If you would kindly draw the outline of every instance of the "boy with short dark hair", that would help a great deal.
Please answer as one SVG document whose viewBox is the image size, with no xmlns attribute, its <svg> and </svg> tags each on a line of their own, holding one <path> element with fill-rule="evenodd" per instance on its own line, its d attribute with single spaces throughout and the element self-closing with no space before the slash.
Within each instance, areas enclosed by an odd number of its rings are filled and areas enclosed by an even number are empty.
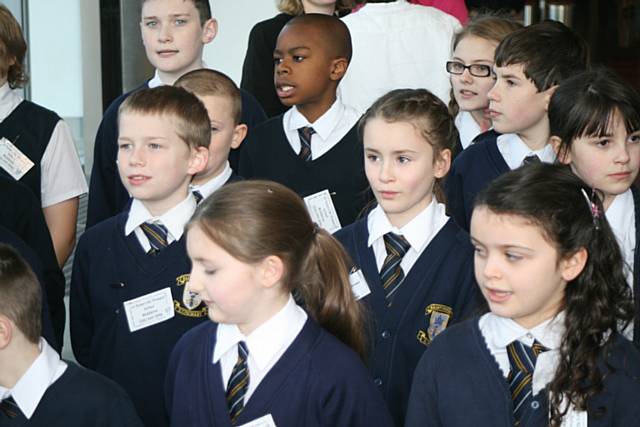
<svg viewBox="0 0 640 427">
<path fill-rule="evenodd" d="M 575 73 L 585 69 L 589 66 L 589 52 L 587 44 L 572 30 L 561 23 L 553 21 L 546 21 L 520 29 L 510 34 L 500 43 L 495 52 L 495 65 L 496 83 L 488 94 L 490 101 L 489 112 L 494 128 L 478 136 L 474 144 L 456 158 L 447 179 L 447 197 L 450 213 L 462 227 L 468 230 L 475 195 L 497 176 L 530 162 L 553 162 L 555 158 L 554 150 L 549 143 L 549 121 L 547 110 L 551 96 L 561 82 Z"/>
<path fill-rule="evenodd" d="M 329 212 L 335 207 L 340 224 L 344 226 L 352 223 L 365 205 L 365 192 L 367 185 L 363 165 L 363 151 L 357 135 L 356 126 L 359 116 L 357 112 L 343 104 L 336 94 L 337 85 L 345 74 L 351 57 L 351 42 L 348 28 L 336 17 L 319 14 L 306 14 L 289 20 L 279 35 L 274 53 L 276 91 L 283 104 L 293 107 L 282 115 L 274 117 L 256 128 L 245 144 L 240 161 L 239 174 L 244 177 L 270 179 L 286 185 L 303 197 L 311 196 L 318 211 Z M 318 217 L 313 219 L 332 232 L 339 228 L 335 220 L 322 224 Z"/>
<path fill-rule="evenodd" d="M 59 427 L 88 426 L 143 426 L 130 401 L 121 388 L 111 381 L 93 372 L 83 369 L 72 363 L 62 361 L 57 353 L 41 336 L 40 310 L 43 300 L 38 280 L 31 269 L 12 247 L 0 243 L 0 425 L 26 425 Z"/>
<path fill-rule="evenodd" d="M 190 271 L 183 233 L 184 226 L 196 209 L 196 201 L 189 188 L 192 177 L 203 170 L 207 162 L 211 131 L 206 109 L 194 95 L 181 88 L 163 86 L 136 92 L 121 105 L 119 114 L 118 167 L 121 179 L 133 199 L 128 210 L 106 220 L 86 231 L 78 243 L 73 270 L 70 294 L 71 337 L 74 354 L 80 363 L 116 381 L 129 393 L 145 425 L 157 427 L 168 425 L 163 405 L 163 384 L 168 358 L 177 340 L 184 332 L 207 318 L 207 309 L 198 298 L 185 290 Z"/>
<path fill-rule="evenodd" d="M 142 0 L 141 19 L 140 25 L 143 43 L 148 60 L 157 69 L 154 77 L 146 83 L 114 100 L 105 113 L 97 133 L 94 148 L 94 162 L 91 175 L 87 219 L 87 227 L 119 213 L 125 208 L 130 198 L 119 179 L 116 167 L 118 128 L 117 124 L 118 108 L 129 95 L 141 89 L 173 84 L 179 77 L 190 71 L 206 67 L 202 60 L 203 47 L 215 38 L 218 29 L 217 22 L 212 16 L 208 0 Z M 265 119 L 264 112 L 254 97 L 246 92 L 242 91 L 242 123 L 247 123 L 249 130 Z M 231 152 L 230 159 L 232 168 L 237 167 L 237 152 Z"/>
<path fill-rule="evenodd" d="M 209 158 L 208 163 L 204 170 L 195 176 L 190 187 L 196 198 L 200 200 L 207 197 L 223 185 L 241 179 L 232 171 L 228 160 L 230 149 L 237 149 L 245 138 L 247 131 L 247 124 L 240 123 L 242 105 L 240 91 L 233 81 L 223 73 L 209 69 L 200 69 L 189 72 L 178 79 L 174 86 L 184 88 L 197 96 L 207 109 L 211 127 L 211 140 L 209 146 Z"/>
</svg>

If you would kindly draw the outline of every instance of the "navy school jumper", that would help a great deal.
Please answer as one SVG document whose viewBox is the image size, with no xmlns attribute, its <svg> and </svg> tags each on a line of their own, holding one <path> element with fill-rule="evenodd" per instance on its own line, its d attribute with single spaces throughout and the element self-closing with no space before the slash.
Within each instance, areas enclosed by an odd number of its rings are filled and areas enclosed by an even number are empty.
<svg viewBox="0 0 640 427">
<path fill-rule="evenodd" d="M 37 427 L 142 427 L 143 425 L 126 393 L 114 382 L 96 373 L 78 366 L 71 362 L 65 362 L 69 365 L 62 376 L 49 386 L 38 405 L 27 425 Z M 4 425 L 1 418 L 0 425 Z M 11 423 L 10 426 L 19 425 Z"/>
<path fill-rule="evenodd" d="M 312 319 L 308 318 L 303 328 L 290 346 L 262 380 L 246 404 L 237 421 L 238 426 L 271 413 L 277 427 L 370 427 L 392 427 L 393 423 L 384 403 L 362 363 L 354 352 L 317 325 Z M 216 344 L 217 323 L 207 322 L 192 329 L 180 339 L 170 359 L 165 388 L 167 409 L 173 426 L 179 427 L 186 426 L 231 427 L 220 363 L 213 364 L 213 351 Z"/>
<path fill-rule="evenodd" d="M 88 228 L 102 221 L 123 211 L 129 200 L 129 196 L 120 179 L 116 164 L 117 154 L 118 124 L 118 111 L 120 106 L 129 95 L 140 90 L 148 88 L 148 82 L 131 91 L 121 95 L 113 101 L 106 111 L 97 131 L 94 146 L 94 162 L 90 180 L 87 219 L 86 224 Z M 241 89 L 242 107 L 241 123 L 247 124 L 249 129 L 249 135 L 255 126 L 265 120 L 266 116 L 258 102 L 252 95 Z M 237 170 L 240 148 L 230 152 L 229 159 L 232 169 Z"/>
<path fill-rule="evenodd" d="M 384 290 L 380 280 L 373 249 L 367 246 L 368 238 L 367 217 L 337 232 L 335 236 L 344 246 L 356 267 L 361 270 L 371 291 L 369 295 L 363 298 L 372 321 L 371 349 L 368 360 L 369 368 L 376 384 L 386 400 L 397 426 L 403 425 L 414 370 L 422 354 L 433 337 L 449 324 L 459 321 L 478 308 L 480 299 L 473 273 L 473 248 L 470 243 L 468 234 L 461 230 L 451 218 L 429 243 L 410 270 L 394 297 L 391 307 L 387 307 Z M 438 326 L 438 320 L 447 319 L 442 326 Z"/>
<path fill-rule="evenodd" d="M 203 304 L 190 311 L 182 302 L 184 287 L 188 280 L 191 266 L 186 253 L 184 235 L 181 240 L 174 242 L 155 255 L 145 253 L 134 233 L 124 236 L 124 228 L 129 212 L 124 212 L 87 230 L 79 241 L 74 262 L 70 294 L 71 337 L 74 354 L 79 363 L 112 379 L 122 386 L 129 395 L 146 425 L 157 427 L 168 425 L 165 413 L 162 393 L 168 358 L 175 344 L 183 333 L 208 318 L 206 308 Z M 175 314 L 173 318 L 134 332 L 130 332 L 123 306 L 124 302 L 167 287 L 171 289 Z"/>
<path fill-rule="evenodd" d="M 475 198 L 478 193 L 487 186 L 487 184 L 497 177 L 509 171 L 510 169 L 497 147 L 497 138 L 500 134 L 492 130 L 490 130 L 481 134 L 474 139 L 474 143 L 457 155 L 446 178 L 445 185 L 447 200 L 447 208 L 448 212 L 462 228 L 468 231 Z"/>
<path fill-rule="evenodd" d="M 474 318 L 450 328 L 438 337 L 427 350 L 417 366 L 407 414 L 406 427 L 510 427 L 514 426 L 513 405 L 508 384 L 487 346 L 478 326 L 478 318 Z M 607 362 L 617 370 L 608 374 L 604 381 L 604 390 L 588 401 L 588 427 L 624 427 L 637 426 L 640 418 L 640 354 L 630 342 L 616 333 Z M 548 427 L 548 400 L 543 389 L 536 396 L 520 427 Z M 604 416 L 598 419 L 594 413 L 596 408 L 606 408 Z M 600 360 L 599 369 L 605 369 L 605 365 Z"/>
</svg>

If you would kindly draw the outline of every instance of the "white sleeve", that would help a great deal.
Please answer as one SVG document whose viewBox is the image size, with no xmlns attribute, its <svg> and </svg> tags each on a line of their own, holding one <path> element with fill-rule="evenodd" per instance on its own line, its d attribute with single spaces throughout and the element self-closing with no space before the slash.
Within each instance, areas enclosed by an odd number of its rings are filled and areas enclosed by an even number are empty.
<svg viewBox="0 0 640 427">
<path fill-rule="evenodd" d="M 45 208 L 88 192 L 87 182 L 76 151 L 69 126 L 61 119 L 56 125 L 52 133 L 48 144 L 41 160 L 41 191 L 42 207 Z"/>
</svg>

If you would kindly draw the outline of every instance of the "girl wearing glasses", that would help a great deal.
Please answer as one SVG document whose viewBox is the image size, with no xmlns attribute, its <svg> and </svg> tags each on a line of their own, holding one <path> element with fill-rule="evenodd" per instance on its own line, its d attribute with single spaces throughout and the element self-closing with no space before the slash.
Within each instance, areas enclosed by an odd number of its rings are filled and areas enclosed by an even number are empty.
<svg viewBox="0 0 640 427">
<path fill-rule="evenodd" d="M 455 116 L 455 123 L 460 135 L 454 154 L 458 153 L 469 146 L 475 137 L 491 127 L 490 119 L 484 114 L 489 105 L 487 94 L 495 82 L 492 71 L 495 49 L 505 36 L 521 27 L 519 23 L 496 16 L 487 15 L 476 18 L 467 25 L 455 36 L 453 46 L 453 59 L 446 63 L 446 68 L 451 76 L 452 94 L 449 107 L 451 114 Z"/>
</svg>

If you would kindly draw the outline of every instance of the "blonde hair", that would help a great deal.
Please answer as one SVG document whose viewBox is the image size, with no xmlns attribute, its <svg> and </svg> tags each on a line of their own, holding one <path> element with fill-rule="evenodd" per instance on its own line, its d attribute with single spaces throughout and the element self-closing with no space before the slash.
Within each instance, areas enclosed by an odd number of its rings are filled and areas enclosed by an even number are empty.
<svg viewBox="0 0 640 427">
<path fill-rule="evenodd" d="M 277 7 L 280 12 L 295 16 L 304 14 L 304 10 L 302 0 L 279 0 Z M 355 2 L 352 0 L 337 0 L 335 4 L 335 10 L 339 12 L 348 11 L 352 9 L 355 5 Z"/>
<path fill-rule="evenodd" d="M 235 258 L 246 263 L 256 263 L 274 254 L 284 262 L 285 270 L 282 280 L 283 287 L 301 300 L 309 315 L 327 330 L 364 357 L 365 352 L 364 311 L 353 295 L 348 276 L 348 256 L 339 242 L 330 234 L 313 223 L 303 202 L 297 194 L 283 185 L 271 181 L 249 180 L 227 184 L 202 201 L 185 230 L 196 225 L 214 242 Z"/>
<path fill-rule="evenodd" d="M 242 106 L 240 90 L 233 81 L 226 75 L 218 71 L 207 69 L 197 69 L 189 72 L 180 77 L 174 84 L 174 86 L 183 88 L 201 97 L 206 96 L 218 96 L 227 99 L 231 102 L 231 116 L 233 117 L 235 124 L 239 124 L 241 120 Z"/>
</svg>

